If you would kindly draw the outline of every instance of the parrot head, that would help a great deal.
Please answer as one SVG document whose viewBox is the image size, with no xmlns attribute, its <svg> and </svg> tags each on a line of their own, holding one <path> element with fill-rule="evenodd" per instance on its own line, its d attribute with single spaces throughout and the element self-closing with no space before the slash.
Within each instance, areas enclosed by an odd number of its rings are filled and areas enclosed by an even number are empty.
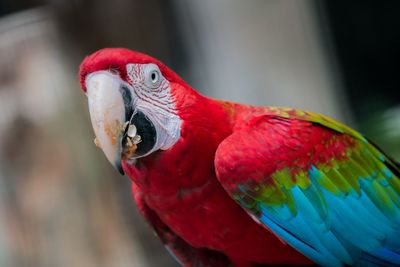
<svg viewBox="0 0 400 267">
<path fill-rule="evenodd" d="M 159 150 L 168 150 L 180 139 L 182 119 L 178 114 L 177 90 L 193 90 L 186 86 L 182 79 L 159 61 L 149 56 L 123 48 L 108 48 L 100 50 L 85 58 L 80 67 L 80 80 L 81 86 L 87 97 L 91 121 L 96 137 L 95 142 L 103 151 L 106 157 L 120 173 L 124 173 L 121 162 L 122 160 L 135 162 L 137 158 L 143 157 Z"/>
</svg>

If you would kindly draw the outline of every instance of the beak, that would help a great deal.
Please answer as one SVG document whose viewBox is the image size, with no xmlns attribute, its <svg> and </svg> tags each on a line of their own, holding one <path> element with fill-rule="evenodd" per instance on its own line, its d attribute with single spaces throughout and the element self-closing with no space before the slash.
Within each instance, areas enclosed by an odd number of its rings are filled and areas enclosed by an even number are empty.
<svg viewBox="0 0 400 267">
<path fill-rule="evenodd" d="M 122 174 L 124 174 L 121 163 L 122 139 L 123 138 L 127 112 L 126 107 L 121 89 L 123 85 L 122 81 L 119 77 L 105 71 L 100 71 L 88 75 L 85 82 L 86 82 L 87 93 L 90 115 L 92 124 L 96 137 L 96 144 L 101 147 L 106 157 L 117 170 Z"/>
</svg>

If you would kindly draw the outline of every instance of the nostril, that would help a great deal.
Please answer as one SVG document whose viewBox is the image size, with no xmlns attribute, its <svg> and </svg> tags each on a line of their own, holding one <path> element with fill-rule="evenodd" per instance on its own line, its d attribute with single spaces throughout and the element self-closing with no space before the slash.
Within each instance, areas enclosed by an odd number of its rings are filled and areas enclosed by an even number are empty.
<svg viewBox="0 0 400 267">
<path fill-rule="evenodd" d="M 116 68 L 109 68 L 109 72 L 115 75 L 119 75 L 119 70 Z"/>
</svg>

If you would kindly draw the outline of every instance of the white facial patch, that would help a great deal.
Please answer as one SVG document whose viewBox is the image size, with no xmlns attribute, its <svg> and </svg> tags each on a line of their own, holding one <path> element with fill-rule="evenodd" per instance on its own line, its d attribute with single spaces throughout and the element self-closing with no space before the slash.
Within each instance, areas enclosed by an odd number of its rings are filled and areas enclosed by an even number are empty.
<svg viewBox="0 0 400 267">
<path fill-rule="evenodd" d="M 166 150 L 172 147 L 180 138 L 181 120 L 177 113 L 176 107 L 172 96 L 169 82 L 163 76 L 157 65 L 149 63 L 151 64 L 127 64 L 128 83 L 133 87 L 133 99 L 134 109 L 140 110 L 142 112 L 150 119 L 156 128 L 157 138 L 155 146 L 147 155 L 159 149 Z"/>
</svg>

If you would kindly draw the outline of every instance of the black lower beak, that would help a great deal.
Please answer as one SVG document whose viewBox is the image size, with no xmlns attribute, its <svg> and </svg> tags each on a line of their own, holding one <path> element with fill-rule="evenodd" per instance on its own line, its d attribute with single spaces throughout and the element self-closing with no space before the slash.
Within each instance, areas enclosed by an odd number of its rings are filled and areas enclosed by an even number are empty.
<svg viewBox="0 0 400 267">
<path fill-rule="evenodd" d="M 115 166 L 119 172 L 123 175 L 124 173 L 121 162 L 121 159 L 137 158 L 145 155 L 151 151 L 155 147 L 157 137 L 155 125 L 151 121 L 144 113 L 140 111 L 136 111 L 132 116 L 125 130 L 122 140 L 122 154 L 120 159 L 115 162 Z M 140 142 L 136 144 L 135 143 L 136 147 L 133 154 L 130 149 L 125 149 L 133 142 L 129 140 L 128 131 L 129 125 L 135 125 L 137 131 L 136 135 L 140 135 Z"/>
<path fill-rule="evenodd" d="M 137 111 L 133 116 L 131 119 L 130 124 L 131 124 L 135 125 L 137 129 L 137 133 L 141 138 L 141 142 L 137 144 L 137 149 L 135 155 L 136 157 L 142 156 L 146 154 L 152 150 L 156 143 L 157 134 L 156 133 L 156 129 L 154 125 L 151 121 L 145 114 L 140 111 Z M 125 140 L 126 136 L 124 136 Z"/>
</svg>

